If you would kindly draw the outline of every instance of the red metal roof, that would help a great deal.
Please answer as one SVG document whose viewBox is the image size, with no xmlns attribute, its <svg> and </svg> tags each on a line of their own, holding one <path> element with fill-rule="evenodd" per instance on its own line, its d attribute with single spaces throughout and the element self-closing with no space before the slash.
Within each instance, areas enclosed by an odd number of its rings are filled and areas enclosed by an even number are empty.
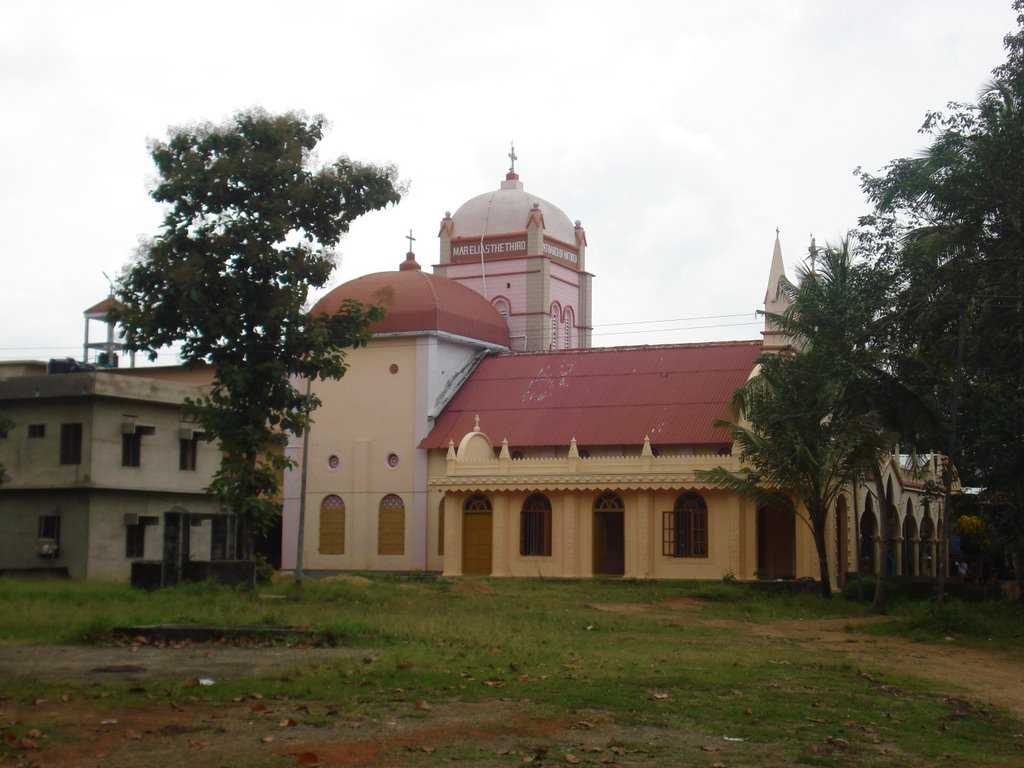
<svg viewBox="0 0 1024 768">
<path fill-rule="evenodd" d="M 746 381 L 761 351 L 761 340 L 659 346 L 604 348 L 528 354 L 503 354 L 486 358 L 451 400 L 419 447 L 443 448 L 452 440 L 457 443 L 473 426 L 475 414 L 480 416 L 480 428 L 496 443 L 507 436 L 511 446 L 566 446 L 574 436 L 580 446 L 640 444 L 648 433 L 654 445 L 723 445 L 731 443 L 727 430 L 712 426 L 715 420 L 727 416 L 726 409 L 733 392 Z"/>
<path fill-rule="evenodd" d="M 510 343 L 507 323 L 483 296 L 453 280 L 420 271 L 413 260 L 414 267 L 404 267 L 399 271 L 368 274 L 338 286 L 318 301 L 311 311 L 315 313 L 336 313 L 347 298 L 366 304 L 382 304 L 387 312 L 385 318 L 370 329 L 375 333 L 410 332 L 438 330 L 507 347 Z"/>
</svg>

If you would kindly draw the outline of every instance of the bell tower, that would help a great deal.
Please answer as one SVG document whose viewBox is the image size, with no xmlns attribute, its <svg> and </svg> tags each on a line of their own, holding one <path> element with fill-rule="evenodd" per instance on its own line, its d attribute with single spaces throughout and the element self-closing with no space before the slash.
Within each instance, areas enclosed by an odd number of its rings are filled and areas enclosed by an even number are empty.
<svg viewBox="0 0 1024 768">
<path fill-rule="evenodd" d="M 435 273 L 466 285 L 489 300 L 508 323 L 513 350 L 530 352 L 591 347 L 592 326 L 592 274 L 586 270 L 586 233 L 580 221 L 573 223 L 559 207 L 526 191 L 514 164 L 518 158 L 513 145 L 508 154 L 510 166 L 498 189 L 472 198 L 458 208 L 454 215 L 446 211 L 439 228 L 440 261 L 434 268 Z"/>
</svg>

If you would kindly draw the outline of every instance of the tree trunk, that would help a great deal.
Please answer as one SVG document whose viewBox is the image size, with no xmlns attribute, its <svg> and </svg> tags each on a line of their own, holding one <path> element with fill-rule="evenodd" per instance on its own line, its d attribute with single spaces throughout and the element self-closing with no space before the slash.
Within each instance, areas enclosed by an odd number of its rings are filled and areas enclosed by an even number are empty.
<svg viewBox="0 0 1024 768">
<path fill-rule="evenodd" d="M 938 543 L 939 556 L 937 566 L 938 572 L 936 601 L 939 605 L 943 604 L 945 597 L 945 585 L 948 566 L 949 517 L 953 474 L 953 461 L 958 449 L 959 438 L 958 429 L 958 417 L 961 397 L 963 369 L 963 359 L 966 340 L 966 320 L 971 308 L 970 304 L 960 316 L 958 327 L 958 335 L 950 416 L 947 437 L 947 457 L 948 464 L 943 473 L 944 489 L 944 500 L 942 514 L 942 533 Z"/>
<path fill-rule="evenodd" d="M 826 527 L 827 515 L 816 515 L 811 518 L 814 522 L 813 534 L 819 562 L 820 586 L 822 597 L 826 599 L 832 599 L 832 594 L 830 576 L 827 556 Z"/>
<path fill-rule="evenodd" d="M 884 488 L 882 467 L 878 466 L 875 473 L 875 485 L 878 498 L 878 532 L 880 543 L 876 579 L 874 598 L 870 610 L 875 613 L 885 613 L 887 609 L 887 596 L 885 588 L 886 566 L 889 553 L 889 534 L 888 525 L 891 502 L 888 498 Z"/>
<path fill-rule="evenodd" d="M 1024 551 L 1017 551 L 1012 553 L 1011 560 L 1014 570 L 1018 590 L 1017 599 L 1019 603 L 1024 604 Z"/>
</svg>

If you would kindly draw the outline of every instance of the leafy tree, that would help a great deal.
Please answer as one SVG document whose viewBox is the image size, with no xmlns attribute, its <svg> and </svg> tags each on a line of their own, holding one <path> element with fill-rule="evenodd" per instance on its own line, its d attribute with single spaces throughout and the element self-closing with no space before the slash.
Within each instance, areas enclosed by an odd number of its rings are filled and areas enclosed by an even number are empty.
<svg viewBox="0 0 1024 768">
<path fill-rule="evenodd" d="M 1012 521 L 1024 515 L 1024 0 L 1016 0 L 1018 29 L 1004 39 L 1008 60 L 993 71 L 993 80 L 983 88 L 976 103 L 950 103 L 945 112 L 929 112 L 921 129 L 929 144 L 921 156 L 892 160 L 879 176 L 861 173 L 861 184 L 875 210 L 862 220 L 861 236 L 873 244 L 880 267 L 888 270 L 901 289 L 896 293 L 892 345 L 907 362 L 904 378 L 930 400 L 940 420 L 945 451 L 966 483 L 983 485 L 999 499 L 1000 530 L 1013 531 L 1024 527 Z M 948 563 L 949 499 L 954 482 L 954 468 L 949 465 L 945 473 L 944 536 L 940 543 L 940 565 Z M 1024 564 L 1024 538 L 1014 536 L 1017 562 Z M 945 568 L 939 571 L 941 596 Z"/>
<path fill-rule="evenodd" d="M 283 452 L 287 433 L 304 430 L 319 401 L 294 389 L 291 379 L 337 379 L 347 371 L 345 348 L 362 346 L 368 339 L 368 326 L 382 316 L 382 309 L 349 302 L 334 316 L 313 316 L 304 310 L 310 289 L 325 286 L 335 266 L 333 249 L 356 217 L 400 200 L 395 168 L 353 162 L 343 157 L 327 164 L 314 164 L 312 155 L 323 135 L 326 121 L 293 113 L 273 115 L 258 110 L 238 113 L 224 125 L 203 124 L 174 130 L 167 141 L 153 141 L 150 152 L 160 177 L 151 195 L 167 209 L 159 235 L 142 245 L 137 259 L 120 277 L 116 295 L 122 305 L 112 314 L 124 327 L 128 349 L 148 352 L 152 360 L 159 348 L 178 343 L 184 364 L 211 363 L 216 377 L 208 394 L 187 403 L 210 439 L 218 440 L 224 457 L 209 489 L 240 517 L 245 554 L 251 554 L 252 535 L 277 515 L 278 474 L 290 463 Z"/>
</svg>

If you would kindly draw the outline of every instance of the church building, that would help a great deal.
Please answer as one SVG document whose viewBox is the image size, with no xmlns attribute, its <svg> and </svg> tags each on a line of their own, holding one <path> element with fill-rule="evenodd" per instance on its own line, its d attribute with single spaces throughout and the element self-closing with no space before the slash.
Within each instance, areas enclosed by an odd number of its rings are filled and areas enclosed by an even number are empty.
<svg viewBox="0 0 1024 768">
<path fill-rule="evenodd" d="M 284 568 L 295 567 L 303 471 L 305 475 L 303 566 L 309 570 L 435 571 L 450 575 L 577 577 L 612 575 L 640 578 L 818 578 L 818 563 L 809 525 L 697 480 L 697 470 L 741 467 L 728 433 L 714 421 L 733 418 L 729 403 L 733 392 L 755 373 L 758 356 L 787 346 L 781 332 L 767 324 L 761 339 L 712 343 L 592 348 L 592 285 L 585 230 L 556 206 L 528 191 L 512 166 L 498 189 L 473 197 L 440 221 L 438 262 L 425 272 L 411 249 L 396 270 L 365 275 L 338 286 L 319 301 L 313 312 L 334 313 L 348 298 L 386 306 L 369 346 L 351 352 L 345 378 L 312 384 L 321 400 L 304 457 L 299 437 L 288 448 L 298 465 L 286 475 L 282 550 Z M 840 497 L 828 526 L 834 584 L 853 571 L 935 574 L 937 502 L 927 500 L 922 473 L 938 473 L 937 460 L 916 461 L 895 452 L 885 478 L 901 515 L 888 527 L 894 538 L 894 562 L 880 563 L 876 511 L 882 507 L 865 486 Z M 776 237 L 764 306 L 776 312 L 782 300 L 778 285 L 784 274 L 781 247 Z"/>
</svg>

